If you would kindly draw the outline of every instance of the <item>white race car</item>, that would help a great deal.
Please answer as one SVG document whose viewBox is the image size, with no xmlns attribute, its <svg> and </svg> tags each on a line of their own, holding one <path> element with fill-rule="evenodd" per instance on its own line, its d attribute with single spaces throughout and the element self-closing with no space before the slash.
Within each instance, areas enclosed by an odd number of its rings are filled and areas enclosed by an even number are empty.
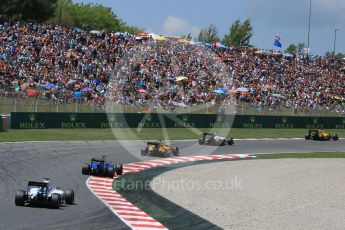
<svg viewBox="0 0 345 230">
<path fill-rule="evenodd" d="M 234 142 L 233 138 L 226 138 L 221 136 L 216 133 L 203 133 L 203 134 L 199 139 L 199 144 L 202 145 L 222 146 L 225 145 L 233 145 L 234 143 Z"/>
<path fill-rule="evenodd" d="M 42 205 L 46 205 L 55 208 L 59 208 L 63 203 L 70 204 L 74 204 L 74 191 L 69 189 L 65 191 L 65 192 L 57 187 L 50 186 L 48 179 L 45 179 L 41 182 L 29 181 L 26 191 L 24 190 L 17 190 L 15 197 L 15 202 L 16 206 L 23 206 L 27 203 L 30 204 Z"/>
</svg>

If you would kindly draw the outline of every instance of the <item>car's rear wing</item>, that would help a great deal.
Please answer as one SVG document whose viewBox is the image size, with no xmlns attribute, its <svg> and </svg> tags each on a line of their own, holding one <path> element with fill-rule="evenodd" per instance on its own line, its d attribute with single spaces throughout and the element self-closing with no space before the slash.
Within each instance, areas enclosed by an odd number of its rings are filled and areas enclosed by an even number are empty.
<svg viewBox="0 0 345 230">
<path fill-rule="evenodd" d="M 101 158 L 91 158 L 91 161 L 104 162 L 105 162 L 105 160 Z"/>
<path fill-rule="evenodd" d="M 28 184 L 28 186 L 42 187 L 46 187 L 48 183 L 44 182 L 29 181 Z"/>
</svg>

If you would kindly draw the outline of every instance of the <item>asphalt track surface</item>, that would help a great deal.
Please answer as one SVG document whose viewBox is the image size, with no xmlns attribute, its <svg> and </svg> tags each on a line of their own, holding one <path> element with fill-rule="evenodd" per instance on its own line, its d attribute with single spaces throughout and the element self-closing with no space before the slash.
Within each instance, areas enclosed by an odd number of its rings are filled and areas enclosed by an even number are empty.
<svg viewBox="0 0 345 230">
<path fill-rule="evenodd" d="M 109 159 L 116 163 L 127 163 L 145 160 L 139 157 L 140 147 L 126 148 L 134 154 L 130 154 L 118 141 L 76 141 L 74 142 L 34 142 L 12 143 L 0 143 L 0 217 L 1 229 L 129 229 L 126 225 L 122 222 L 89 191 L 85 184 L 87 177 L 80 174 L 82 164 L 89 161 L 92 156 L 106 155 Z M 207 146 L 199 146 L 203 151 L 185 152 L 184 149 L 192 143 L 187 141 L 175 142 L 172 143 L 180 147 L 181 155 L 201 155 L 207 152 L 218 154 L 229 153 L 246 154 L 290 152 L 335 151 L 345 151 L 345 140 L 324 142 L 297 140 L 262 140 L 258 141 L 240 140 L 235 142 L 235 146 L 225 146 L 218 148 Z M 28 180 L 39 180 L 45 177 L 50 177 L 53 185 L 59 186 L 63 189 L 73 189 L 75 193 L 75 204 L 56 209 L 50 209 L 43 207 L 16 207 L 14 203 L 14 197 L 16 190 L 25 188 Z"/>
</svg>

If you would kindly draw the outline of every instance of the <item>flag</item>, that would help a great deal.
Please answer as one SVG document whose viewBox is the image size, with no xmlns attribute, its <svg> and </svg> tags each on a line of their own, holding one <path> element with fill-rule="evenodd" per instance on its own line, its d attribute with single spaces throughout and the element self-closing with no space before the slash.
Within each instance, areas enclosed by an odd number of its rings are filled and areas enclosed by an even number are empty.
<svg viewBox="0 0 345 230">
<path fill-rule="evenodd" d="M 279 35 L 276 35 L 274 38 L 275 40 L 273 45 L 277 47 L 282 48 L 282 45 L 281 40 Z"/>
</svg>

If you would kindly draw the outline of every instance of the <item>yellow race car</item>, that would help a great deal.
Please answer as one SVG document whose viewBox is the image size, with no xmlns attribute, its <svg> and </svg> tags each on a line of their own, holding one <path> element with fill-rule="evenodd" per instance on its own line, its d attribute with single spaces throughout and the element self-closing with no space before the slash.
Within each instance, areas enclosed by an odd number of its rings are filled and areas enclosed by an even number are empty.
<svg viewBox="0 0 345 230">
<path fill-rule="evenodd" d="M 148 142 L 146 148 L 142 148 L 141 151 L 141 155 L 144 156 L 148 156 L 163 157 L 168 158 L 166 157 L 177 156 L 179 155 L 179 151 L 178 147 L 173 147 L 166 144 L 161 141 L 156 141 L 158 142 Z"/>
<path fill-rule="evenodd" d="M 312 140 L 325 141 L 332 140 L 336 141 L 340 139 L 339 138 L 337 134 L 335 134 L 331 135 L 331 134 L 323 130 L 319 129 L 312 129 L 305 135 L 305 139 L 308 140 Z"/>
</svg>

